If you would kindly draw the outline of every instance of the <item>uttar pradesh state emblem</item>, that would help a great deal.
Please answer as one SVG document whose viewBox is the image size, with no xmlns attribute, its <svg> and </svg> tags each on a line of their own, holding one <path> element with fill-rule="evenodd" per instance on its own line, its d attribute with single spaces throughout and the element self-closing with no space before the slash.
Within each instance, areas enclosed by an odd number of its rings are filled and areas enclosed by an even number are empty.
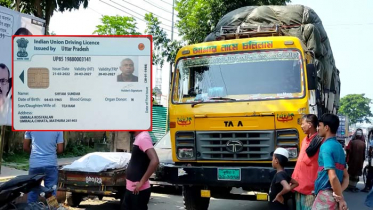
<svg viewBox="0 0 373 210">
<path fill-rule="evenodd" d="M 17 40 L 18 48 L 19 49 L 17 53 L 17 56 L 20 57 L 27 57 L 28 55 L 28 53 L 26 51 L 27 46 L 29 41 L 28 40 L 24 38 L 19 38 L 21 39 Z"/>
</svg>

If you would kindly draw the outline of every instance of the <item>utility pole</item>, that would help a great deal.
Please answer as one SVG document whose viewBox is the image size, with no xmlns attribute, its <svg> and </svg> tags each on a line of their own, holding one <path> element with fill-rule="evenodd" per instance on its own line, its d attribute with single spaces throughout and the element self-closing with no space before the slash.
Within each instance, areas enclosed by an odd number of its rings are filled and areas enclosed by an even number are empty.
<svg viewBox="0 0 373 210">
<path fill-rule="evenodd" d="M 173 0 L 172 9 L 172 23 L 171 27 L 172 25 L 171 32 L 171 41 L 173 41 L 174 29 L 174 12 L 175 0 Z M 170 93 L 171 81 L 172 77 L 171 79 L 172 73 L 172 60 L 170 63 L 170 68 L 169 81 L 168 94 L 169 92 L 168 97 L 170 97 Z"/>
<path fill-rule="evenodd" d="M 20 0 L 16 0 L 16 11 L 20 12 Z"/>
<path fill-rule="evenodd" d="M 174 8 L 175 0 L 173 0 L 172 9 L 172 21 L 171 36 L 171 41 L 173 41 L 174 27 Z"/>
</svg>

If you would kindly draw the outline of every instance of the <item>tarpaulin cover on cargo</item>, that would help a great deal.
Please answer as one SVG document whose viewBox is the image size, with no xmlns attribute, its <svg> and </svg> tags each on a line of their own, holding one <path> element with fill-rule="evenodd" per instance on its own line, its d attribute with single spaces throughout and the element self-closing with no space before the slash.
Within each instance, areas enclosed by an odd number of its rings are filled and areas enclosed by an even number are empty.
<svg viewBox="0 0 373 210">
<path fill-rule="evenodd" d="M 85 155 L 79 159 L 70 164 L 63 167 L 62 170 L 70 171 L 93 172 L 102 172 L 108 170 L 114 169 L 127 168 L 128 165 L 131 158 L 131 153 L 121 152 L 94 152 Z"/>
<path fill-rule="evenodd" d="M 205 38 L 205 42 L 216 41 L 216 38 L 220 36 L 220 29 L 224 26 L 239 26 L 243 27 L 249 25 L 267 25 L 272 24 L 280 26 L 280 30 L 284 36 L 293 36 L 297 37 L 301 40 L 308 50 L 313 52 L 315 56 L 315 63 L 319 79 L 319 90 L 326 90 L 321 92 L 325 106 L 331 107 L 328 109 L 330 110 L 334 109 L 333 105 L 339 107 L 340 83 L 339 72 L 336 67 L 329 39 L 320 19 L 316 12 L 310 8 L 300 5 L 288 5 L 286 6 L 248 6 L 237 9 L 223 16 L 216 26 L 214 31 Z M 331 94 L 328 94 L 329 90 Z"/>
</svg>

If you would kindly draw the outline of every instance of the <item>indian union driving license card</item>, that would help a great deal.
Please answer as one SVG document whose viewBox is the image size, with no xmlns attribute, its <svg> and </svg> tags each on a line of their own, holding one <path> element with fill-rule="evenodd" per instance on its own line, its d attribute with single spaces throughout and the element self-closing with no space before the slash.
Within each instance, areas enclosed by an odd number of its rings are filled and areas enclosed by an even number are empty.
<svg viewBox="0 0 373 210">
<path fill-rule="evenodd" d="M 139 36 L 135 37 L 125 36 L 112 37 L 90 36 L 15 36 L 13 42 L 13 124 L 14 130 L 151 130 L 151 102 L 152 98 L 151 79 L 151 36 Z"/>
</svg>

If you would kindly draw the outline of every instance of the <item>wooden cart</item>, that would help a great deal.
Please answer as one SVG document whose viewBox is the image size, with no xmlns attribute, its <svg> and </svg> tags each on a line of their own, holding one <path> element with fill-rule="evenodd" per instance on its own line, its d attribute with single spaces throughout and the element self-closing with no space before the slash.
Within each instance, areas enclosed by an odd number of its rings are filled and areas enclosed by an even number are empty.
<svg viewBox="0 0 373 210">
<path fill-rule="evenodd" d="M 91 172 L 69 171 L 62 170 L 60 166 L 59 172 L 58 185 L 58 190 L 68 192 L 67 199 L 67 203 L 72 207 L 77 207 L 85 196 L 92 195 L 97 195 L 101 200 L 104 196 L 107 197 L 113 197 L 121 200 L 121 206 L 124 199 L 124 195 L 126 187 L 126 169 L 115 169 L 97 173 Z"/>
</svg>

